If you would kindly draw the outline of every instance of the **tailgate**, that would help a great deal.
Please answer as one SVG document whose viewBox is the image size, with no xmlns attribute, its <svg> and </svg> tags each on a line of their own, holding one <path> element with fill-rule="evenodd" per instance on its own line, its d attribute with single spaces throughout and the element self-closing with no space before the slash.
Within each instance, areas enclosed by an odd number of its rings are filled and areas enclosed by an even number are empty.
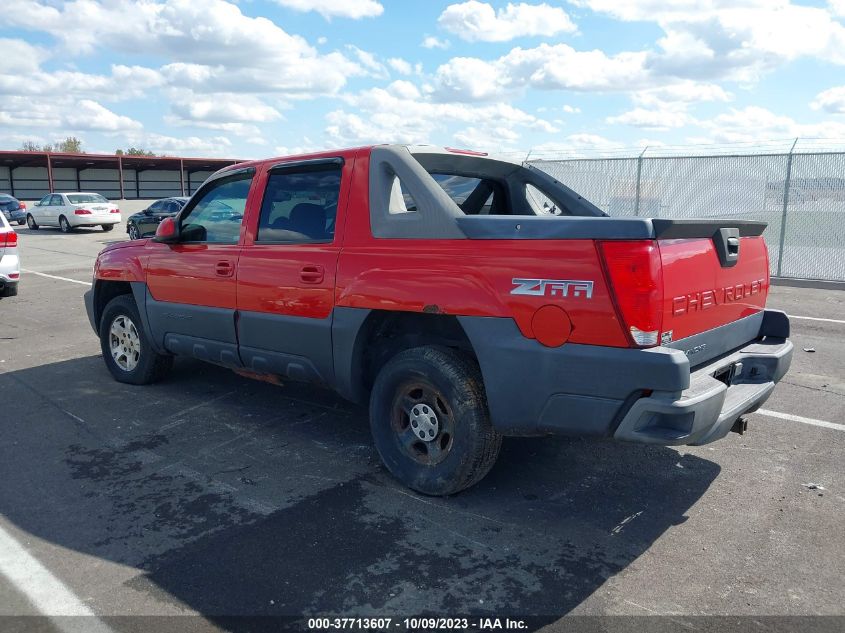
<svg viewBox="0 0 845 633">
<path fill-rule="evenodd" d="M 663 334 L 665 342 L 678 340 L 733 322 L 761 311 L 765 306 L 769 285 L 768 253 L 762 234 L 766 223 L 741 221 L 677 220 L 653 220 L 661 258 L 663 281 Z"/>
</svg>

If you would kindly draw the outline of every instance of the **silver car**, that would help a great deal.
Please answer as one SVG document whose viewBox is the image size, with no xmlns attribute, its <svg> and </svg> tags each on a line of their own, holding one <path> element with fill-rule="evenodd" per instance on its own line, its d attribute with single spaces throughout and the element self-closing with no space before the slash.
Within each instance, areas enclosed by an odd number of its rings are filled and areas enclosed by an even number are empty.
<svg viewBox="0 0 845 633">
<path fill-rule="evenodd" d="M 20 261 L 18 253 L 18 235 L 10 225 L 3 214 L 0 214 L 0 297 L 16 296 L 20 277 Z"/>
<path fill-rule="evenodd" d="M 101 226 L 104 231 L 110 231 L 122 220 L 119 208 L 98 193 L 82 192 L 74 193 L 55 193 L 46 195 L 29 210 L 26 220 L 29 228 L 35 230 L 43 226 L 58 226 L 62 232 L 66 233 L 77 227 L 86 227 Z"/>
</svg>

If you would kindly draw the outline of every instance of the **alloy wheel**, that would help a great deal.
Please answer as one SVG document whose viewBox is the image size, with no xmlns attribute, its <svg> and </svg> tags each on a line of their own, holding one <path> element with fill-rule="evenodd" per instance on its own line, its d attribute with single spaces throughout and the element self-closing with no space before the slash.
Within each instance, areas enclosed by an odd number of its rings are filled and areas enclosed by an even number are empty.
<svg viewBox="0 0 845 633">
<path fill-rule="evenodd" d="M 137 367 L 141 353 L 141 345 L 139 333 L 135 325 L 127 315 L 119 315 L 111 323 L 109 338 L 109 345 L 112 357 L 118 367 L 124 371 L 131 372 Z"/>
</svg>

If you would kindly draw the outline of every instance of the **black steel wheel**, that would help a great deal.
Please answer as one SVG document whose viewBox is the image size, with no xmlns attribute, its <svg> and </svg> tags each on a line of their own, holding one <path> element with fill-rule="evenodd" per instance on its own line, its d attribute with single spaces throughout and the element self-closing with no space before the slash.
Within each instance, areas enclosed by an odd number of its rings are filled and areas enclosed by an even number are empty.
<svg viewBox="0 0 845 633">
<path fill-rule="evenodd" d="M 394 476 L 410 488 L 427 495 L 447 495 L 456 493 L 477 483 L 489 472 L 497 458 L 502 438 L 490 422 L 482 377 L 475 359 L 460 351 L 440 346 L 425 346 L 402 351 L 386 362 L 377 375 L 370 399 L 370 423 L 375 445 L 385 465 Z"/>
</svg>

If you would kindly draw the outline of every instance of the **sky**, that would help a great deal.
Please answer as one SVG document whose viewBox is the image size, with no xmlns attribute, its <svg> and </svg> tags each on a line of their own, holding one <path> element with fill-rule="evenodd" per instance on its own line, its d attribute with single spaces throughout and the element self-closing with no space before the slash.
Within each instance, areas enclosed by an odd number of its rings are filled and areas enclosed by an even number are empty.
<svg viewBox="0 0 845 633">
<path fill-rule="evenodd" d="M 845 141 L 845 0 L 583 0 L 507 2 L 412 0 L 3 0 L 0 32 L 0 149 L 17 149 L 25 140 L 44 144 L 73 135 L 81 139 L 84 151 L 109 153 L 132 146 L 167 155 L 257 158 L 384 142 L 421 143 L 504 152 L 592 152 L 693 145 L 758 144 L 801 136 Z"/>
</svg>

